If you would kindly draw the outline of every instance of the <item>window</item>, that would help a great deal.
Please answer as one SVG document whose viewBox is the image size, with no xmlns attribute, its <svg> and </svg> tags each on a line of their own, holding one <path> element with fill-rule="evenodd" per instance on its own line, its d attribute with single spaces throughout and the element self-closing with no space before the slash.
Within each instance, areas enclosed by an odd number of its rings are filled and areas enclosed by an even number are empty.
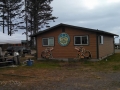
<svg viewBox="0 0 120 90">
<path fill-rule="evenodd" d="M 88 45 L 88 36 L 75 36 L 74 39 L 74 45 Z"/>
<path fill-rule="evenodd" d="M 52 37 L 48 38 L 43 38 L 42 41 L 43 46 L 54 46 L 54 38 Z"/>
<path fill-rule="evenodd" d="M 100 35 L 99 40 L 100 44 L 103 44 L 103 37 L 104 36 Z"/>
</svg>

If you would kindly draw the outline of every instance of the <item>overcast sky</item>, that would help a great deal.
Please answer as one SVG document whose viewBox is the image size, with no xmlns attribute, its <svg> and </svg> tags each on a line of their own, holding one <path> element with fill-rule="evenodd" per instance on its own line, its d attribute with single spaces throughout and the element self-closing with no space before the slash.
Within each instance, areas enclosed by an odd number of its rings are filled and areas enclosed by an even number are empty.
<svg viewBox="0 0 120 90">
<path fill-rule="evenodd" d="M 120 35 L 120 4 L 120 0 L 53 0 L 53 3 L 52 1 L 51 5 L 53 8 L 53 16 L 59 17 L 58 18 L 55 22 L 51 22 L 50 25 L 51 27 L 60 23 L 68 24 L 77 26 L 89 28 L 102 30 L 105 31 Z M 11 37 L 6 34 L 4 34 L 0 32 L 0 41 L 3 40 L 24 40 L 26 39 L 25 35 L 22 35 L 22 33 L 17 33 L 15 34 Z M 114 41 L 117 43 L 119 42 L 119 37 Z"/>
</svg>

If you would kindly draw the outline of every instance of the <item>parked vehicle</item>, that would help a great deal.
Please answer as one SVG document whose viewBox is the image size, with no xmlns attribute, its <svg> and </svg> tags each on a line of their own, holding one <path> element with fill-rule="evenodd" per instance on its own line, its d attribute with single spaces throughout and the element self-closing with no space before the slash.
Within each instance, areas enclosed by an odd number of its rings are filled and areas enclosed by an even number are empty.
<svg viewBox="0 0 120 90">
<path fill-rule="evenodd" d="M 26 54 L 31 54 L 31 50 L 26 48 L 24 49 L 23 50 L 23 54 L 28 53 Z"/>
<path fill-rule="evenodd" d="M 31 50 L 26 48 L 27 47 L 21 46 L 12 46 L 8 47 L 6 51 L 7 51 L 8 54 L 13 55 L 15 53 L 13 52 L 18 52 L 20 54 L 30 53 L 31 55 Z"/>
</svg>

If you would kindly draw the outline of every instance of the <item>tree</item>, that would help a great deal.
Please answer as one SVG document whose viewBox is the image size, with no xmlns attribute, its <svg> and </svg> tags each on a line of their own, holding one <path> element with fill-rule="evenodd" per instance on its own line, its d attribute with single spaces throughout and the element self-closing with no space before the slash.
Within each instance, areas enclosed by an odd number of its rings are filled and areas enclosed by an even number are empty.
<svg viewBox="0 0 120 90">
<path fill-rule="evenodd" d="M 20 12 L 22 11 L 20 10 L 23 4 L 22 0 L 0 0 L 0 8 L 1 14 L 0 12 L 0 17 L 2 17 L 2 20 L 0 24 L 1 25 L 3 26 L 3 34 L 4 32 L 4 27 L 6 26 L 8 29 L 8 35 L 10 35 L 10 36 L 16 31 L 18 31 L 16 26 L 17 26 L 21 23 L 23 22 L 18 21 L 18 19 L 21 14 Z"/>
<path fill-rule="evenodd" d="M 57 20 L 57 17 L 52 16 L 52 10 L 53 12 L 51 5 L 50 7 L 50 3 L 54 0 L 24 0 L 26 1 L 25 12 L 26 10 L 26 15 L 25 19 L 27 23 L 26 22 L 27 26 L 26 25 L 27 32 L 24 33 L 28 33 L 29 31 L 30 35 L 32 35 L 36 33 L 42 29 L 40 28 L 44 28 L 42 27 L 47 26 L 48 28 L 49 22 L 50 21 L 52 20 L 53 22 L 56 18 Z"/>
<path fill-rule="evenodd" d="M 52 11 L 53 11 L 51 6 L 50 5 L 53 0 L 24 0 L 24 4 L 23 5 L 23 0 L 0 0 L 0 16 L 2 19 L 2 21 L 0 21 L 0 25 L 3 26 L 3 34 L 5 32 L 5 28 L 4 27 L 7 27 L 8 35 L 10 35 L 10 36 L 16 31 L 18 31 L 18 29 L 26 29 L 26 32 L 24 32 L 26 35 L 26 39 L 27 37 L 29 32 L 29 36 L 30 35 L 34 34 L 41 30 L 44 26 L 48 26 L 49 25 L 49 21 L 53 21 L 58 18 L 53 16 L 52 15 Z M 19 25 L 24 23 L 24 21 L 26 22 L 26 26 L 22 25 Z M 22 18 L 23 21 L 17 20 L 21 18 Z M 22 8 L 25 7 L 24 9 Z M 23 6 L 24 5 L 26 6 Z"/>
</svg>

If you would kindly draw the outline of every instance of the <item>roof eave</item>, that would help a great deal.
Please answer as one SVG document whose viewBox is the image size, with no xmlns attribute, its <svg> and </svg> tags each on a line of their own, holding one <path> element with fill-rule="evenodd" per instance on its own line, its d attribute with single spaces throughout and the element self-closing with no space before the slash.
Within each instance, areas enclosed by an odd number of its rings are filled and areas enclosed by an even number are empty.
<svg viewBox="0 0 120 90">
<path fill-rule="evenodd" d="M 88 28 L 81 27 L 69 25 L 60 23 L 60 24 L 57 25 L 44 30 L 32 35 L 29 36 L 31 37 L 35 37 L 45 32 L 53 29 L 60 26 L 72 27 L 73 28 L 80 29 L 78 28 L 86 29 L 86 31 L 90 31 L 98 33 L 103 33 L 114 36 L 119 36 L 119 35 L 107 32 L 100 30 Z"/>
</svg>

